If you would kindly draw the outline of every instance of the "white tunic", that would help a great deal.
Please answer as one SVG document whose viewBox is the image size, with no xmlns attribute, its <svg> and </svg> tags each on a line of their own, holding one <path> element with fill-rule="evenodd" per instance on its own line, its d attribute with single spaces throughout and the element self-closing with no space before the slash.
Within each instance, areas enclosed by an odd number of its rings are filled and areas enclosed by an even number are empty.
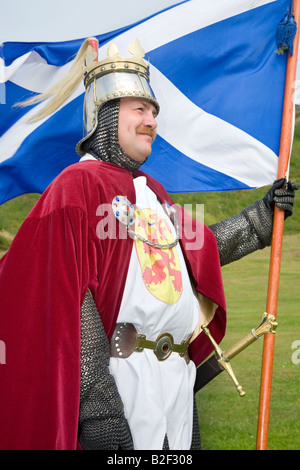
<svg viewBox="0 0 300 470">
<path fill-rule="evenodd" d="M 195 377 L 195 366 L 192 361 L 187 365 L 185 359 L 174 352 L 164 361 L 159 361 L 152 350 L 145 349 L 141 352 L 133 352 L 129 358 L 110 358 L 110 370 L 115 378 L 125 409 L 125 414 L 132 433 L 135 449 L 161 449 L 166 433 L 168 437 L 170 449 L 189 449 L 191 444 L 193 416 L 193 388 Z M 168 332 L 173 335 L 174 342 L 179 344 L 190 336 L 199 321 L 199 305 L 193 293 L 182 253 L 179 244 L 175 248 L 166 250 L 153 249 L 139 240 L 134 241 L 127 279 L 118 319 L 118 323 L 126 322 L 133 324 L 139 333 L 145 334 L 147 339 L 154 340 L 162 333 Z M 135 179 L 137 218 L 135 230 L 147 231 L 152 230 L 149 237 L 158 237 L 165 242 L 166 236 L 170 242 L 170 229 L 175 239 L 174 228 L 154 193 L 146 186 L 146 178 L 142 176 Z"/>
</svg>

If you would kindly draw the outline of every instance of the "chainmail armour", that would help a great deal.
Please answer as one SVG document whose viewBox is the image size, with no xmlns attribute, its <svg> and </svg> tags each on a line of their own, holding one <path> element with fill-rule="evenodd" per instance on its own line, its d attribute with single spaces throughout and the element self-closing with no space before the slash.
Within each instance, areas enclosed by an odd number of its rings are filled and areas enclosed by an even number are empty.
<svg viewBox="0 0 300 470">
<path fill-rule="evenodd" d="M 272 234 L 273 212 L 270 208 L 268 208 L 262 198 L 244 209 L 240 213 L 213 225 L 209 227 L 214 233 L 217 243 L 220 257 L 221 267 L 239 259 L 259 249 L 261 249 L 271 244 Z"/>
<path fill-rule="evenodd" d="M 130 430 L 124 415 L 123 405 L 114 378 L 109 372 L 110 349 L 108 340 L 94 301 L 88 291 L 81 309 L 81 378 L 79 428 L 79 441 L 84 449 L 106 449 L 110 450 L 125 449 L 134 449 Z M 235 261 L 252 252 L 271 244 L 273 212 L 261 199 L 234 216 L 211 226 L 216 238 L 222 265 Z M 119 100 L 113 100 L 105 104 L 99 111 L 97 129 L 85 145 L 85 151 L 100 160 L 116 164 L 134 172 L 140 167 L 141 163 L 134 161 L 123 151 L 118 142 L 118 128 Z M 201 449 L 197 409 L 194 401 L 194 414 L 193 433 L 191 449 Z M 167 435 L 162 445 L 163 450 L 169 448 Z"/>
<path fill-rule="evenodd" d="M 87 292 L 81 311 L 81 378 L 79 424 L 79 441 L 84 450 L 133 450 L 133 444 L 130 430 L 124 415 L 123 403 L 118 392 L 114 378 L 109 372 L 110 349 L 108 340 L 97 309 L 91 294 Z"/>
</svg>

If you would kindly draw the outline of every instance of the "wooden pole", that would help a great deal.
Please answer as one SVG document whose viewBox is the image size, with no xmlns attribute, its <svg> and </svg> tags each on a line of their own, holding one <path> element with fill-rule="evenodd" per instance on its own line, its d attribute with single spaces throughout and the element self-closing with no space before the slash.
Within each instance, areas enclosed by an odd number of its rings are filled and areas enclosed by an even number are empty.
<svg viewBox="0 0 300 470">
<path fill-rule="evenodd" d="M 292 140 L 292 130 L 294 106 L 293 98 L 295 85 L 298 50 L 300 22 L 300 0 L 293 0 L 293 12 L 297 26 L 297 32 L 294 41 L 294 53 L 288 56 L 287 65 L 283 108 L 280 145 L 277 177 L 281 178 L 286 176 L 288 167 Z M 269 424 L 272 378 L 275 338 L 275 334 L 267 333 L 264 338 L 261 377 L 257 435 L 257 450 L 267 450 Z M 275 207 L 274 213 L 273 230 L 267 298 L 267 305 L 266 309 L 267 313 L 276 317 L 277 313 L 277 307 L 279 284 L 281 257 L 283 232 L 284 218 L 284 211 Z"/>
</svg>

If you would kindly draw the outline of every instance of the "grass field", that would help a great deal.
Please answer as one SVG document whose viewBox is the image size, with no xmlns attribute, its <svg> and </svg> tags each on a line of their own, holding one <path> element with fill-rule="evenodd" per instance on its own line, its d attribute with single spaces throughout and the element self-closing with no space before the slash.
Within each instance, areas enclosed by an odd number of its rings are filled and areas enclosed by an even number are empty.
<svg viewBox="0 0 300 470">
<path fill-rule="evenodd" d="M 279 324 L 276 334 L 269 439 L 269 449 L 286 450 L 300 449 L 300 364 L 292 362 L 292 354 L 296 352 L 292 347 L 300 340 L 300 196 L 298 193 L 293 217 L 288 219 L 285 224 L 277 320 Z M 236 391 L 232 381 L 224 372 L 199 392 L 196 396 L 199 414 L 202 445 L 204 450 L 242 450 L 255 449 L 256 439 L 261 362 L 263 340 L 259 340 L 231 361 L 238 380 L 246 391 L 246 396 L 241 398 Z M 266 300 L 270 249 L 268 248 L 222 268 L 227 301 L 228 319 L 227 334 L 221 346 L 225 349 L 258 325 L 266 308 Z M 232 215 L 265 194 L 265 188 L 257 190 L 229 192 L 223 193 L 177 194 L 172 197 L 180 204 L 205 204 L 205 223 L 209 225 Z M 0 256 L 5 253 L 22 222 L 39 196 L 31 194 L 22 196 L 5 204 L 0 207 Z M 291 164 L 290 179 L 300 182 L 300 124 L 296 125 Z M 300 352 L 296 358 L 300 359 Z"/>
<path fill-rule="evenodd" d="M 299 270 L 300 256 L 299 235 L 291 235 L 284 238 L 277 320 L 278 325 L 276 334 L 269 439 L 269 449 L 300 449 L 300 398 L 299 394 L 300 384 L 300 364 L 292 364 L 293 342 L 300 339 L 300 317 L 299 313 L 300 299 L 300 275 Z M 220 375 L 197 394 L 197 400 L 203 449 L 255 449 L 256 439 L 262 350 L 263 340 L 261 339 L 253 344 L 230 362 L 240 383 L 246 392 L 246 396 L 241 398 L 235 390 L 234 384 L 225 372 Z M 246 258 L 223 268 L 223 275 L 227 300 L 228 316 L 227 333 L 221 347 L 225 349 L 258 325 L 265 310 L 268 275 L 268 268 L 270 249 L 250 255 Z"/>
</svg>

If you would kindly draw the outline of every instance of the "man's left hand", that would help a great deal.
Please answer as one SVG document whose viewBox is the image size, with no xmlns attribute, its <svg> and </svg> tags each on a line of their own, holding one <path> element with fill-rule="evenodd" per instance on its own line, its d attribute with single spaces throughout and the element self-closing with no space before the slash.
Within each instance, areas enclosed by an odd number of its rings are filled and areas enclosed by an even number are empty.
<svg viewBox="0 0 300 470">
<path fill-rule="evenodd" d="M 266 206 L 273 210 L 275 203 L 277 207 L 285 211 L 285 219 L 293 214 L 293 210 L 295 194 L 295 191 L 299 189 L 300 185 L 292 181 L 287 181 L 284 177 L 275 181 L 272 186 L 266 194 L 263 199 Z"/>
</svg>

